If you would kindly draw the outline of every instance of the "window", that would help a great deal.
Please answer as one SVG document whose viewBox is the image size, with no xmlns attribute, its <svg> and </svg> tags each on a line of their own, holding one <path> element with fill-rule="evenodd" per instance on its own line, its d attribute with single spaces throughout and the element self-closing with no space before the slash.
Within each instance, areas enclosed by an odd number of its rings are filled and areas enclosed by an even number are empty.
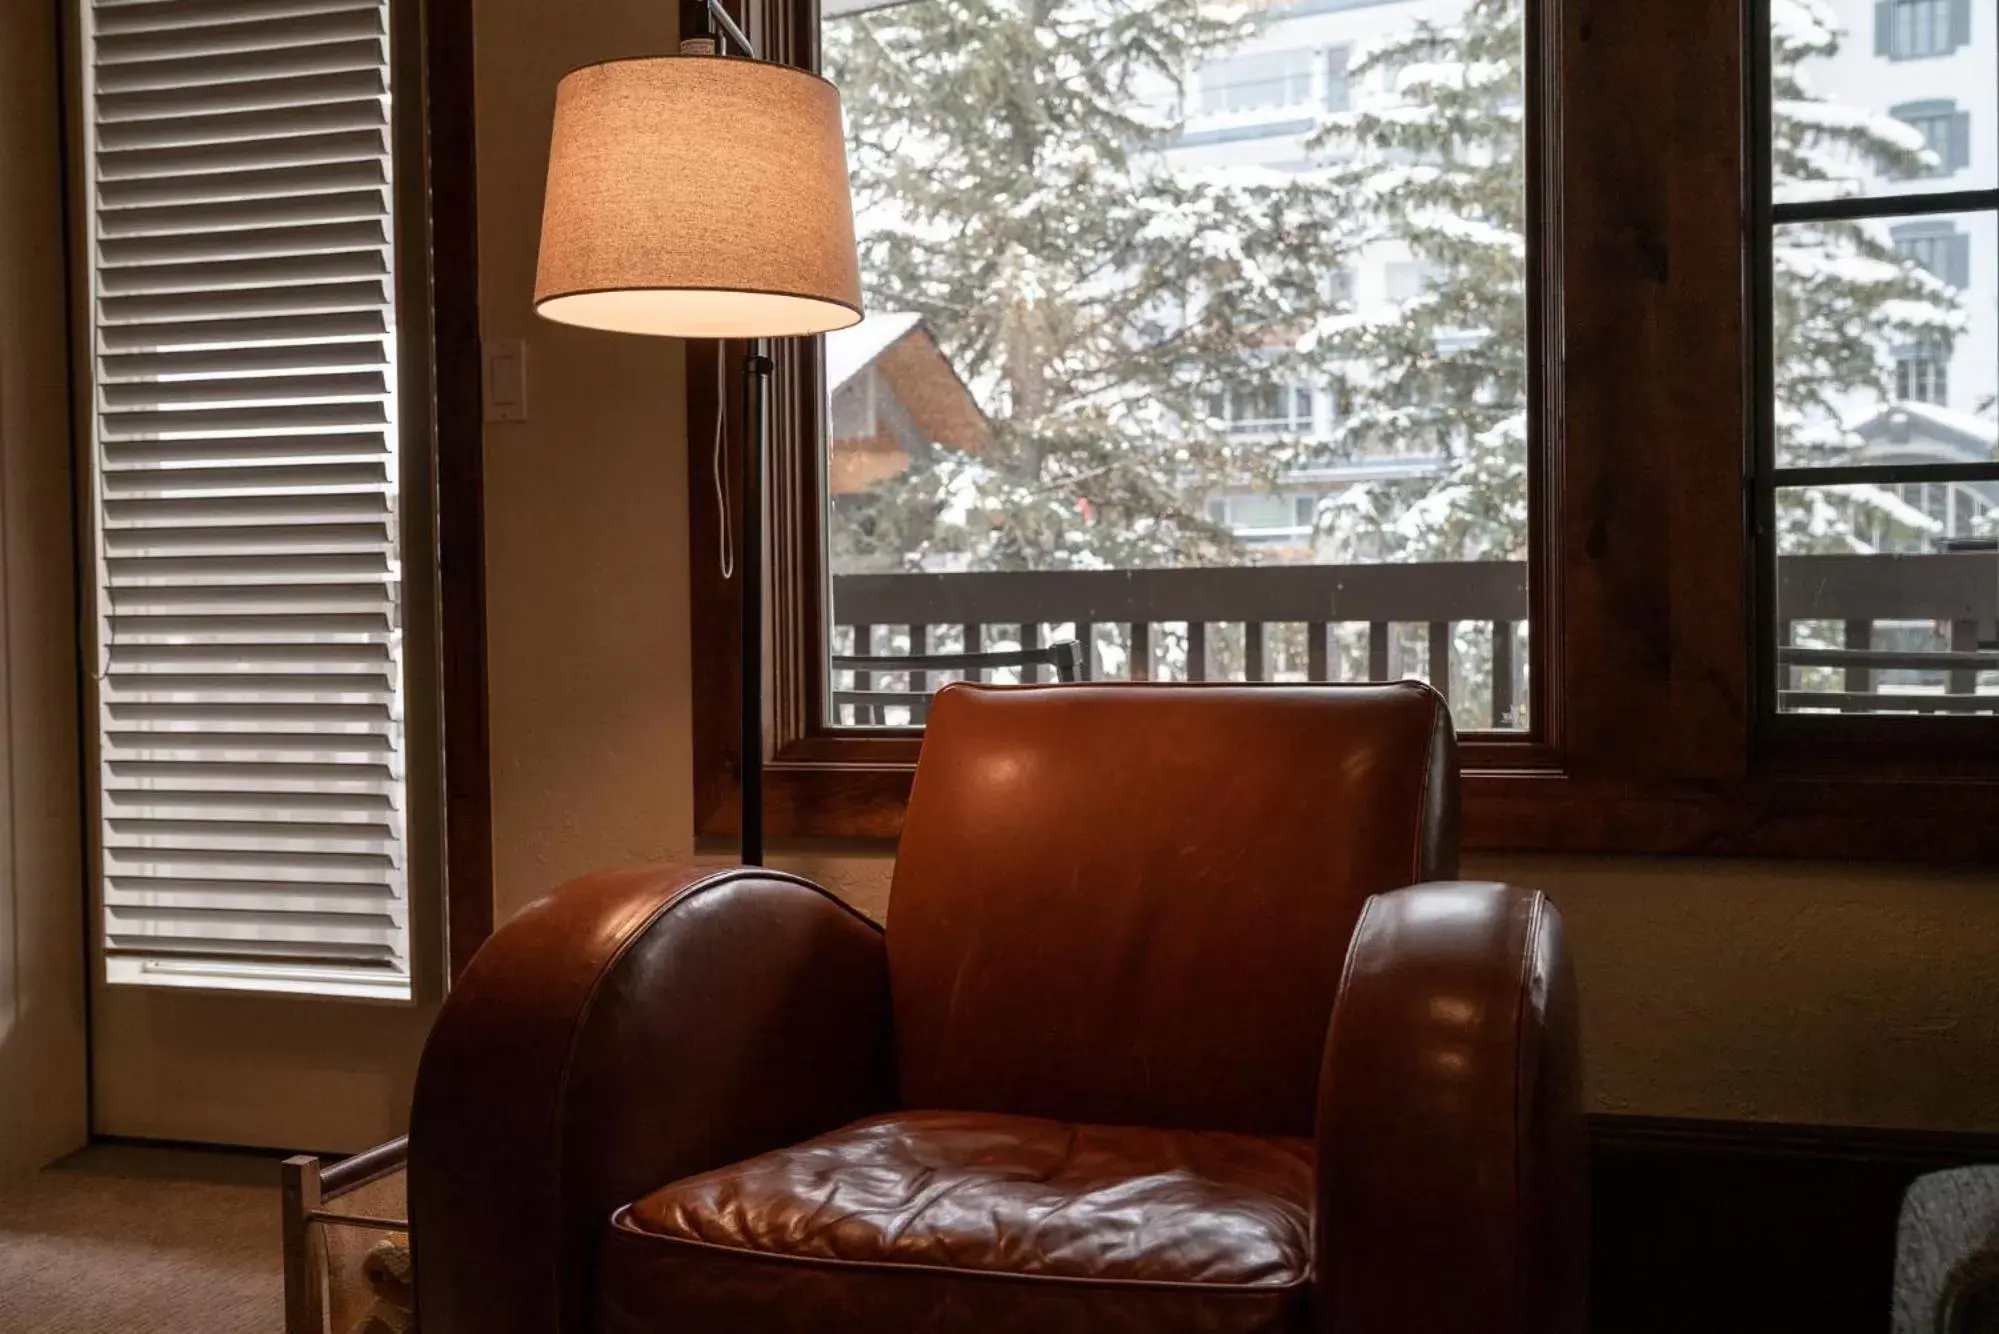
<svg viewBox="0 0 1999 1334">
<path fill-rule="evenodd" d="M 1846 36 L 1827 24 L 1829 12 L 1778 3 L 1771 9 L 1768 342 L 1762 383 L 1763 565 L 1768 704 L 1778 716 L 1820 714 L 1825 724 L 1850 726 L 1870 714 L 1951 724 L 1999 714 L 1999 635 L 1992 612 L 1999 557 L 1971 533 L 1999 476 L 1999 277 L 1988 262 L 1999 233 L 1999 218 L 1989 206 L 1965 210 L 1965 196 L 1891 182 L 1959 174 L 1971 167 L 1970 121 L 1999 109 L 1992 44 L 1926 74 L 1932 99 L 1888 104 L 1886 79 L 1840 57 Z M 1945 0 L 1897 0 L 1879 10 L 1881 53 L 1904 58 L 1957 51 L 1968 43 L 1968 9 Z M 1919 132 L 1924 158 L 1895 126 L 1896 120 Z M 1844 125 L 1834 152 L 1825 130 Z"/>
<path fill-rule="evenodd" d="M 1266 384 L 1247 389 L 1233 390 L 1211 396 L 1209 406 L 1210 417 L 1220 420 L 1229 434 L 1247 436 L 1310 436 L 1314 430 L 1314 393 L 1310 388 L 1292 385 Z"/>
<path fill-rule="evenodd" d="M 1913 263 L 1931 275 L 1959 289 L 1968 287 L 1970 279 L 1970 238 L 1950 222 L 1923 221 L 1898 225 L 1890 228 L 1890 234 L 1896 255 Z"/>
<path fill-rule="evenodd" d="M 1392 302 L 1408 302 L 1424 294 L 1430 284 L 1428 266 L 1420 260 L 1412 261 L 1390 261 L 1384 267 L 1384 289 L 1387 299 Z"/>
<path fill-rule="evenodd" d="M 1198 77 L 1198 108 L 1201 115 L 1237 114 L 1305 106 L 1311 101 L 1312 53 L 1308 50 L 1282 50 L 1224 57 L 1203 66 Z"/>
<path fill-rule="evenodd" d="M 1926 548 L 1942 550 L 1959 543 L 1975 542 L 1995 535 L 1985 531 L 1991 501 L 1979 488 L 1980 484 L 1936 483 L 1903 483 L 1895 489 L 1904 504 L 1923 513 L 1934 525 L 1923 544 Z"/>
<path fill-rule="evenodd" d="M 1319 580 L 1325 566 L 1286 561 L 1170 566 L 966 571 L 981 600 L 941 597 L 912 608 L 893 581 L 844 573 L 819 555 L 828 519 L 818 496 L 824 466 L 809 419 L 820 407 L 810 356 L 795 362 L 785 409 L 808 423 L 775 456 L 770 803 L 778 834 L 894 838 L 920 737 L 903 728 L 844 726 L 826 715 L 826 645 L 866 620 L 880 652 L 909 641 L 965 643 L 954 622 L 979 623 L 989 645 L 1034 635 L 1092 641 L 1098 676 L 1174 678 L 1183 663 L 1203 662 L 1210 678 L 1304 674 L 1449 676 L 1454 708 L 1514 689 L 1482 710 L 1501 731 L 1465 731 L 1464 845 L 1472 849 L 1896 858 L 1999 859 L 1999 718 L 1775 707 L 1776 395 L 1769 370 L 1853 347 L 1819 341 L 1785 362 L 1767 354 L 1778 332 L 1818 335 L 1827 320 L 1733 319 L 1746 290 L 1777 310 L 1774 199 L 1800 252 L 1786 302 L 1802 282 L 1838 308 L 1858 281 L 1933 302 L 1952 289 L 1897 252 L 1888 229 L 1916 221 L 1949 223 L 1970 239 L 1963 333 L 1952 341 L 1952 407 L 1893 400 L 1893 352 L 1920 334 L 1896 323 L 1837 363 L 1843 381 L 1819 396 L 1802 380 L 1787 390 L 1785 465 L 1871 468 L 1858 495 L 1834 489 L 1840 475 L 1785 473 L 1790 507 L 1806 535 L 1878 532 L 1872 552 L 1931 560 L 1930 519 L 1879 472 L 1913 463 L 1992 457 L 1973 388 L 1993 253 L 1989 214 L 1897 200 L 1926 191 L 1905 177 L 1921 137 L 1895 124 L 1887 108 L 1910 95 L 1866 49 L 1865 7 L 1771 4 L 1814 52 L 1838 37 L 1845 88 L 1814 63 L 1815 83 L 1842 98 L 1808 125 L 1807 98 L 1770 78 L 1767 55 L 1745 118 L 1741 10 L 1732 0 L 1625 6 L 1580 52 L 1562 33 L 1560 5 L 1473 0 L 1474 18 L 1518 16 L 1529 56 L 1519 76 L 1502 61 L 1409 58 L 1354 39 L 1353 87 L 1401 99 L 1386 106 L 1455 101 L 1437 80 L 1500 81 L 1493 99 L 1524 125 L 1523 151 L 1506 163 L 1526 314 L 1510 325 L 1464 313 L 1410 327 L 1370 317 L 1382 309 L 1387 264 L 1429 255 L 1365 247 L 1345 261 L 1354 270 L 1355 307 L 1334 331 L 1367 324 L 1414 365 L 1439 372 L 1396 386 L 1408 416 L 1383 416 L 1385 380 L 1330 370 L 1295 376 L 1354 408 L 1308 458 L 1274 460 L 1266 451 L 1255 479 L 1229 477 L 1193 501 L 1205 527 L 1209 500 L 1310 493 L 1319 497 L 1312 561 L 1348 561 L 1330 604 L 1271 608 L 1250 627 L 1260 589 Z M 695 562 L 695 792 L 699 828 L 722 836 L 732 829 L 735 660 L 728 647 L 739 605 L 710 560 Z M 1526 442 L 1478 455 L 1501 480 L 1481 492 L 1428 427 L 1429 399 L 1458 373 L 1494 400 L 1527 399 Z M 1502 496 L 1512 518 L 1466 513 L 1458 562 L 1385 551 L 1400 525 L 1355 530 L 1349 511 L 1398 480 L 1454 521 L 1453 499 Z M 1965 635 L 1947 604 L 1892 605 L 1859 648 L 1921 653 Z M 1744 136 L 1779 102 L 1794 103 L 1773 148 L 1820 164 L 1737 182 L 1718 172 L 1740 159 Z M 810 51 L 821 36 L 850 109 L 868 94 L 839 61 L 839 22 L 812 28 L 799 8 L 752 0 L 753 12 Z M 1412 599 L 1447 589 L 1451 616 L 1487 614 L 1504 599 L 1519 616 L 1466 644 L 1408 620 Z M 1297 370 L 1259 346 L 1254 374 L 1209 375 L 1197 369 L 1168 385 L 1204 415 L 1213 386 L 1288 377 Z M 689 347 L 689 438 L 714 429 L 715 364 L 708 348 Z M 1384 29 L 1418 13 L 1464 30 L 1434 5 L 1306 6 L 1328 23 L 1376 19 Z M 1788 648 L 1845 648 L 1845 604 L 1806 603 L 1819 620 L 1799 627 Z M 1852 694 L 1869 673 L 1896 685 L 1904 678 L 1859 661 L 1791 688 Z M 1195 209 L 1154 209 L 1161 238 L 1223 240 L 1191 225 Z M 1275 144 L 1271 160 L 1339 161 L 1343 143 Z M 1438 209 L 1471 243 L 1500 209 Z M 1988 564 L 1945 593 L 1995 604 Z M 1991 51 L 1924 68 L 1987 80 Z M 1991 85 L 1932 82 L 1979 116 Z M 706 555 L 720 538 L 713 513 L 692 511 L 694 551 Z M 1864 106 L 1865 156 L 1846 163 L 1843 127 Z M 1872 572 L 1835 571 L 1845 596 L 1893 585 Z M 1163 421 L 1165 394 L 1113 399 L 1142 409 L 1130 421 Z M 1953 189 L 1991 188 L 1989 155 L 1950 182 Z M 965 69 L 928 69 L 940 93 L 978 85 Z M 1475 541 L 1523 525 L 1527 550 L 1479 548 Z M 1792 590 L 1813 587 L 1826 562 L 1786 566 Z M 1176 617 L 1133 605 L 1131 589 L 1171 596 Z M 1309 616 L 1339 616 L 1339 640 L 1311 636 Z M 1391 162 L 1401 177 L 1437 164 L 1414 151 Z M 1045 530 L 1060 536 L 1087 512 L 1075 503 Z M 1525 384 L 1484 378 L 1493 367 L 1518 367 Z M 1758 506 L 1744 507 L 1741 477 L 1752 467 Z M 1773 253 L 1742 244 L 1748 222 Z"/>
<path fill-rule="evenodd" d="M 1935 344 L 1918 344 L 1897 349 L 1895 360 L 1895 396 L 1898 400 L 1937 404 L 1947 404 L 1949 353 Z"/>
<path fill-rule="evenodd" d="M 1271 10 L 1250 36 L 1223 10 L 1117 10 L 1058 0 L 1056 16 L 975 11 L 960 0 L 911 0 L 823 22 L 824 65 L 845 99 L 868 316 L 859 337 L 912 431 L 854 505 L 843 503 L 840 400 L 833 398 L 835 502 L 822 518 L 831 577 L 830 637 L 819 711 L 825 726 L 920 723 L 907 702 L 958 677 L 952 668 L 868 670 L 854 656 L 925 657 L 1074 638 L 1094 678 L 1290 680 L 1417 676 L 1449 694 L 1466 730 L 1527 729 L 1529 375 L 1522 116 L 1525 10 L 1518 0 L 1472 0 L 1328 14 Z M 1149 136 L 1133 124 L 1183 68 L 1197 68 L 1197 114 L 1222 116 L 1321 106 L 1389 66 L 1402 70 L 1386 116 L 1319 131 L 1310 114 L 1247 162 L 1208 153 L 1166 124 Z M 1328 619 L 1336 590 L 1374 588 L 1395 602 L 1376 615 Z M 1391 169 L 1429 155 L 1439 134 L 1460 147 L 1454 162 L 1382 191 Z M 1432 309 L 1392 311 L 1395 273 L 1447 296 Z M 1342 500 L 1314 540 L 1315 494 L 1337 466 Z M 1203 610 L 1216 571 L 1245 591 L 1225 615 Z M 890 336 L 915 322 L 931 335 L 922 364 Z M 1441 469 L 1380 468 L 1414 443 Z M 1455 563 L 1479 563 L 1477 605 L 1462 600 Z M 829 380 L 844 382 L 853 358 L 829 340 Z M 1018 126 L 1013 154 L 992 152 L 993 125 Z M 1428 203 L 1439 188 L 1468 203 L 1446 218 Z M 941 424 L 952 415 L 978 424 L 952 441 Z M 1377 561 L 1345 569 L 1338 557 L 1364 549 Z M 1349 71 L 1346 53 L 1364 36 L 1370 52 Z M 1084 593 L 1116 572 L 1117 597 Z M 865 689 L 884 692 L 882 709 L 855 703 Z"/>
<path fill-rule="evenodd" d="M 92 310 L 90 484 L 102 946 L 111 983 L 236 988 L 402 999 L 425 971 L 412 935 L 412 846 L 421 846 L 434 759 L 410 739 L 426 718 L 429 669 L 410 627 L 429 627 L 427 558 L 414 558 L 407 496 L 429 496 L 428 448 L 405 448 L 405 432 L 428 441 L 428 408 L 407 406 L 406 385 L 425 391 L 426 341 L 398 318 L 398 291 L 423 274 L 423 255 L 406 267 L 395 243 L 398 185 L 393 153 L 389 11 L 385 0 L 335 0 L 296 9 L 154 6 L 83 0 L 88 281 Z"/>
<path fill-rule="evenodd" d="M 1970 42 L 1970 0 L 1877 0 L 1875 7 L 1875 53 L 1898 60 L 1916 59 L 1947 55 Z"/>
<path fill-rule="evenodd" d="M 1956 110 L 1955 104 L 1947 100 L 1900 104 L 1892 109 L 1891 114 L 1921 134 L 1930 159 L 1916 166 L 1909 174 L 1918 177 L 1945 176 L 1964 169 L 1970 164 L 1970 114 Z"/>
<path fill-rule="evenodd" d="M 1324 109 L 1330 112 L 1341 112 L 1349 110 L 1351 105 L 1351 89 L 1348 74 L 1351 51 L 1347 46 L 1337 46 L 1328 49 L 1324 54 L 1325 86 L 1323 101 Z"/>
</svg>

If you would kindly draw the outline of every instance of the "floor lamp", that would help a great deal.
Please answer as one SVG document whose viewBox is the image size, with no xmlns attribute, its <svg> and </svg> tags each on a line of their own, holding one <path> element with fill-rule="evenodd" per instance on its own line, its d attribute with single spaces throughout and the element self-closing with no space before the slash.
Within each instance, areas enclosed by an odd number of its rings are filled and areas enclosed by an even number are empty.
<svg viewBox="0 0 1999 1334">
<path fill-rule="evenodd" d="M 819 334 L 860 321 L 860 293 L 839 96 L 832 85 L 814 74 L 763 61 L 716 0 L 706 0 L 710 14 L 748 58 L 706 53 L 618 60 L 581 68 L 564 77 L 557 90 L 535 293 L 536 311 L 550 320 L 605 330 L 686 338 L 747 339 L 740 560 L 742 622 L 741 853 L 746 864 L 763 859 L 763 471 L 769 432 L 770 338 Z"/>
</svg>

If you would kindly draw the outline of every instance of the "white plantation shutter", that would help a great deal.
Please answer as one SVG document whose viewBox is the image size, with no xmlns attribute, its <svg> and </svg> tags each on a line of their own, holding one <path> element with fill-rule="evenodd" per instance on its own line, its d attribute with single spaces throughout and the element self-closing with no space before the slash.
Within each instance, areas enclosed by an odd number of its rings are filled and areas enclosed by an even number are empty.
<svg viewBox="0 0 1999 1334">
<path fill-rule="evenodd" d="M 104 950 L 111 982 L 236 987 L 389 997 L 410 995 L 387 14 L 385 0 L 82 0 L 94 339 L 97 687 Z"/>
</svg>

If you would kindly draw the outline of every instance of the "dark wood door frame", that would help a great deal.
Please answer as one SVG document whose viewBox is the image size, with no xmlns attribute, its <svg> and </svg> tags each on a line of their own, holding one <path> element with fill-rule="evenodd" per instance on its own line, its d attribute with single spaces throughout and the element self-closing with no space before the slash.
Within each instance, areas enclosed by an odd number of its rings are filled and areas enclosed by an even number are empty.
<svg viewBox="0 0 1999 1334">
<path fill-rule="evenodd" d="M 492 817 L 486 662 L 483 490 L 483 400 L 479 297 L 473 17 L 470 0 L 424 0 L 422 15 L 431 314 L 440 652 L 445 912 L 449 975 L 454 981 L 493 929 Z"/>
</svg>

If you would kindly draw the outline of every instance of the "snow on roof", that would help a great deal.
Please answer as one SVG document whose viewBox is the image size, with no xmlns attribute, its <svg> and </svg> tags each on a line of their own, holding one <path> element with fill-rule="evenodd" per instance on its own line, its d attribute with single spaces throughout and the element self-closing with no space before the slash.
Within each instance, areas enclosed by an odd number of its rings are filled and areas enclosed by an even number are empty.
<svg viewBox="0 0 1999 1334">
<path fill-rule="evenodd" d="M 913 311 L 866 315 L 859 324 L 824 335 L 828 393 L 837 391 L 897 341 L 920 324 L 923 318 Z"/>
<path fill-rule="evenodd" d="M 1859 427 L 1857 433 L 1864 439 L 1872 441 L 1897 436 L 1897 424 L 1912 422 L 1929 426 L 1949 439 L 1968 445 L 1982 445 L 1989 449 L 1999 445 L 1999 423 L 1990 418 L 1931 404 L 1914 401 L 1899 401 Z"/>
</svg>

